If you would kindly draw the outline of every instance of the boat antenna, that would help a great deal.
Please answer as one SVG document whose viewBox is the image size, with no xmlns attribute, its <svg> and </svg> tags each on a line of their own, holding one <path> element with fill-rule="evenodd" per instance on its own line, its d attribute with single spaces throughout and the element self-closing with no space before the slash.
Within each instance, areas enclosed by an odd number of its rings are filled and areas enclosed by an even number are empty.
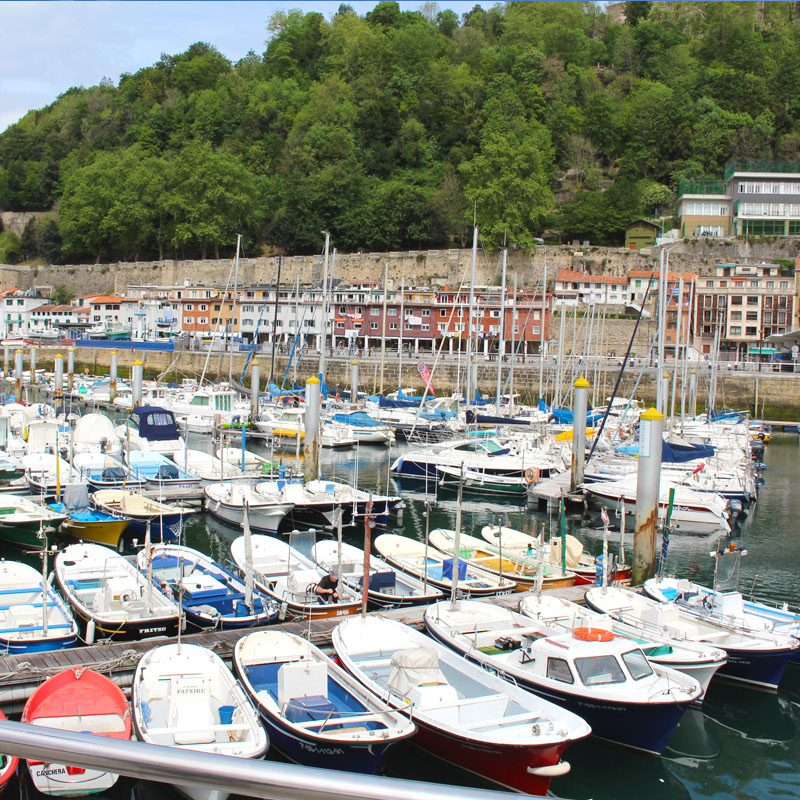
<svg viewBox="0 0 800 800">
<path fill-rule="evenodd" d="M 48 631 L 48 604 L 47 589 L 48 585 L 47 580 L 47 562 L 48 547 L 47 536 L 43 522 L 43 518 L 40 518 L 39 525 L 39 538 L 42 539 L 42 628 L 43 636 L 47 637 Z"/>
<path fill-rule="evenodd" d="M 372 516 L 373 502 L 373 495 L 370 491 L 365 518 L 364 533 L 364 568 L 362 586 L 362 606 L 361 613 L 363 619 L 366 615 L 368 600 L 370 565 L 370 558 L 372 529 L 375 524 Z M 341 532 L 341 515 L 340 513 L 339 532 Z M 340 544 L 340 558 L 341 560 L 341 542 Z M 339 573 L 339 580 L 341 580 L 341 574 Z"/>
<path fill-rule="evenodd" d="M 153 596 L 152 592 L 153 580 L 152 562 L 153 552 L 151 537 L 151 521 L 148 519 L 146 523 L 145 542 L 144 546 L 145 548 L 147 571 L 146 570 L 147 586 L 147 596 L 148 612 L 153 614 Z"/>
<path fill-rule="evenodd" d="M 456 611 L 456 601 L 460 560 L 460 539 L 462 515 L 462 506 L 464 475 L 464 464 L 462 460 L 460 467 L 457 501 L 455 532 L 453 546 L 453 567 L 451 581 L 451 590 L 450 607 L 451 611 Z"/>
<path fill-rule="evenodd" d="M 177 649 L 177 654 L 181 656 L 182 635 L 184 619 L 183 610 L 183 604 L 184 586 L 183 582 L 184 572 L 184 557 L 182 553 L 179 557 L 178 564 L 179 569 L 177 586 L 179 611 L 178 618 Z"/>
<path fill-rule="evenodd" d="M 243 505 L 242 509 L 243 515 L 242 526 L 243 530 L 244 542 L 245 578 L 245 595 L 244 602 L 251 614 L 254 613 L 254 609 L 253 586 L 254 582 L 251 532 L 249 520 L 249 503 L 247 498 L 243 493 Z"/>
</svg>

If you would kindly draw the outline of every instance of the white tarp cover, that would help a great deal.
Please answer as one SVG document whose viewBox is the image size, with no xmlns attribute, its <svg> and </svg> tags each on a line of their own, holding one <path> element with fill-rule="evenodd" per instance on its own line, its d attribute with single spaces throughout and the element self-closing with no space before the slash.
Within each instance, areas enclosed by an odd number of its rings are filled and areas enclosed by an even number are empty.
<svg viewBox="0 0 800 800">
<path fill-rule="evenodd" d="M 417 648 L 396 651 L 392 656 L 391 661 L 392 670 L 388 682 L 388 687 L 403 695 L 413 688 L 420 685 L 447 683 L 439 668 L 439 657 L 435 650 L 429 648 L 419 647 Z"/>
</svg>

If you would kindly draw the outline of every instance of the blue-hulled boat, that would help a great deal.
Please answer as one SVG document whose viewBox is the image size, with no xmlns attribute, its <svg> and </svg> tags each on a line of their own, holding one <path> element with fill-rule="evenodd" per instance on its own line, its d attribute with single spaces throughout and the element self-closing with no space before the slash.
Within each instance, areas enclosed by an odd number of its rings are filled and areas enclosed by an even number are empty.
<svg viewBox="0 0 800 800">
<path fill-rule="evenodd" d="M 134 474 L 140 478 L 144 478 L 149 485 L 160 488 L 197 488 L 200 484 L 200 478 L 182 469 L 172 460 L 159 452 L 132 450 L 127 453 L 127 462 Z"/>
<path fill-rule="evenodd" d="M 76 644 L 78 629 L 68 605 L 52 588 L 43 584 L 42 576 L 35 568 L 20 562 L 0 560 L 0 634 L 0 652 L 8 655 L 70 648 Z"/>
<path fill-rule="evenodd" d="M 404 715 L 392 710 L 316 647 L 301 637 L 282 631 L 259 631 L 246 635 L 237 642 L 233 656 L 234 671 L 253 700 L 268 731 L 271 743 L 292 761 L 302 764 L 374 775 L 382 769 L 390 747 L 415 733 L 415 726 Z"/>
<path fill-rule="evenodd" d="M 94 452 L 78 453 L 72 460 L 73 465 L 80 475 L 81 481 L 87 485 L 90 491 L 96 491 L 104 489 L 122 489 L 137 490 L 146 487 L 147 481 L 142 477 L 138 476 L 125 464 L 120 460 L 107 454 Z"/>
<path fill-rule="evenodd" d="M 169 544 L 160 544 L 153 547 L 148 555 L 143 549 L 137 555 L 137 566 L 146 575 L 149 566 L 153 576 L 176 593 L 183 590 L 182 606 L 188 623 L 199 629 L 215 628 L 223 630 L 244 628 L 275 622 L 278 616 L 278 606 L 272 598 L 251 587 L 249 597 L 245 580 L 209 557 L 191 547 Z"/>
</svg>

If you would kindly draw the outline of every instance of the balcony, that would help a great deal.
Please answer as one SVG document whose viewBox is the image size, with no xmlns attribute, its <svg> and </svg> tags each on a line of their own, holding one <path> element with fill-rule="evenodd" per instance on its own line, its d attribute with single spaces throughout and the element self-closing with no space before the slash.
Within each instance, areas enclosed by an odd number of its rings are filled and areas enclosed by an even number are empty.
<svg viewBox="0 0 800 800">
<path fill-rule="evenodd" d="M 697 195 L 720 195 L 727 196 L 726 186 L 724 181 L 718 179 L 706 178 L 683 178 L 679 180 L 678 196 L 681 197 L 688 194 Z"/>
<path fill-rule="evenodd" d="M 773 160 L 743 159 L 735 159 L 728 162 L 725 169 L 724 176 L 724 181 L 727 182 L 734 173 L 796 173 L 800 174 L 800 162 L 795 161 Z"/>
</svg>

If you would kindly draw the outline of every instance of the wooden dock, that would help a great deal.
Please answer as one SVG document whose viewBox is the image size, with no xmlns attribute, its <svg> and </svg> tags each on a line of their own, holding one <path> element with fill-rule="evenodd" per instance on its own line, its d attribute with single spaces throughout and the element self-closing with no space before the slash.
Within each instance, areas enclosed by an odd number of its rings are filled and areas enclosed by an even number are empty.
<svg viewBox="0 0 800 800">
<path fill-rule="evenodd" d="M 557 506 L 562 498 L 568 505 L 585 504 L 585 497 L 582 491 L 570 493 L 571 471 L 566 471 L 552 476 L 541 481 L 529 488 L 528 493 L 529 499 L 535 504 L 548 507 Z"/>
<path fill-rule="evenodd" d="M 69 668 L 87 668 L 106 674 L 125 690 L 129 689 L 138 662 L 145 652 L 157 646 L 177 642 L 177 638 L 158 637 L 135 641 L 117 642 L 67 649 L 0 657 L 0 705 L 7 714 L 20 713 L 26 700 L 41 683 L 49 677 Z M 330 648 L 332 631 L 343 617 L 333 617 L 312 621 L 296 621 L 239 630 L 202 632 L 183 636 L 182 641 L 210 648 L 226 661 L 230 661 L 235 645 L 239 638 L 255 630 L 283 630 L 305 637 L 321 648 Z M 422 629 L 425 606 L 417 606 L 409 608 L 371 612 Z M 547 590 L 543 593 L 582 603 L 586 585 Z M 513 593 L 488 599 L 494 603 L 516 611 L 521 599 L 531 593 Z"/>
</svg>

